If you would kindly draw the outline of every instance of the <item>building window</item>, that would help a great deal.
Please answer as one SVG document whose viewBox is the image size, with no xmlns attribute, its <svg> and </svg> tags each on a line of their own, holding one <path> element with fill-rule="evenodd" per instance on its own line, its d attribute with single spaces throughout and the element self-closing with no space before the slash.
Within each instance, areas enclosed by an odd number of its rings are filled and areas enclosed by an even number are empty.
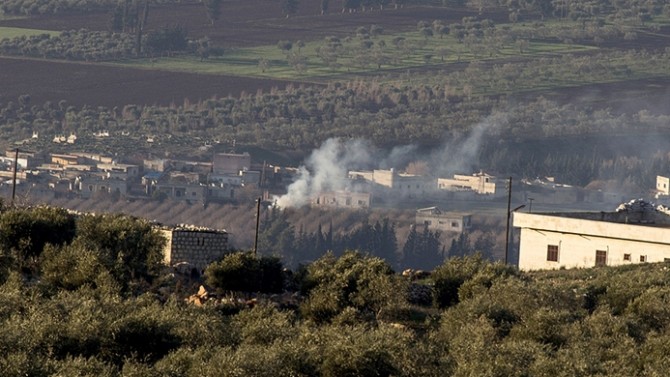
<svg viewBox="0 0 670 377">
<path fill-rule="evenodd" d="M 626 254 L 623 255 L 623 260 L 626 261 L 631 261 L 631 254 L 626 253 Z"/>
<path fill-rule="evenodd" d="M 647 262 L 647 256 L 645 255 L 640 255 L 640 262 L 643 263 Z"/>
<path fill-rule="evenodd" d="M 559 254 L 559 250 L 558 245 L 548 245 L 547 248 L 547 261 L 556 262 L 558 262 Z"/>
<path fill-rule="evenodd" d="M 595 266 L 606 266 L 607 264 L 607 251 L 603 250 L 596 250 L 596 255 Z"/>
<path fill-rule="evenodd" d="M 458 228 L 459 226 L 458 222 L 451 222 L 451 227 L 454 228 Z"/>
</svg>

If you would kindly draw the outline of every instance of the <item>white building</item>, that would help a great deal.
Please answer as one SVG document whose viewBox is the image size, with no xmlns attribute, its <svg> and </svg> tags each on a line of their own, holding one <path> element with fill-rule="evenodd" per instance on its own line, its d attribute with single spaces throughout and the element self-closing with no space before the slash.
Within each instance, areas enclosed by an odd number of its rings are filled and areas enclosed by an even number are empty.
<svg viewBox="0 0 670 377">
<path fill-rule="evenodd" d="M 334 191 L 332 192 L 323 192 L 311 199 L 311 205 L 321 207 L 342 208 L 370 208 L 371 194 L 363 192 Z"/>
<path fill-rule="evenodd" d="M 669 196 L 670 194 L 670 179 L 669 177 L 661 176 L 657 176 L 656 179 L 656 193 L 657 197 L 662 196 Z"/>
<path fill-rule="evenodd" d="M 670 216 L 664 207 L 655 208 L 650 203 L 639 200 L 631 202 L 618 208 L 616 212 L 552 213 L 529 213 L 515 212 L 513 220 L 514 227 L 520 228 L 519 261 L 519 268 L 523 270 L 570 268 L 581 268 L 608 265 L 612 266 L 636 263 L 670 261 Z"/>
<path fill-rule="evenodd" d="M 461 233 L 467 230 L 471 227 L 471 214 L 460 212 L 453 212 L 443 211 L 436 207 L 430 207 L 428 208 L 418 209 L 416 212 L 415 224 L 427 226 L 430 230 L 438 230 L 442 232 L 450 232 Z"/>
<path fill-rule="evenodd" d="M 438 189 L 452 191 L 473 191 L 478 194 L 491 195 L 496 194 L 496 186 L 495 177 L 482 172 L 471 175 L 462 175 L 456 174 L 451 178 L 438 178 L 437 183 Z"/>
<path fill-rule="evenodd" d="M 425 194 L 434 190 L 435 182 L 432 178 L 416 175 L 404 173 L 399 173 L 393 168 L 388 170 L 358 171 L 349 171 L 348 175 L 351 180 L 362 180 L 371 184 L 371 189 L 376 193 L 383 193 L 405 198 L 420 198 Z"/>
</svg>

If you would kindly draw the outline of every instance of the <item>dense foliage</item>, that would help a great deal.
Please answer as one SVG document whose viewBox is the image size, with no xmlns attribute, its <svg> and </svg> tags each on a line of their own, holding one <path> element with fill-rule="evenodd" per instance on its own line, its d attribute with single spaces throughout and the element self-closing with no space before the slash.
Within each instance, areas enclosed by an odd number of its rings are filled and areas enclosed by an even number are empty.
<svg viewBox="0 0 670 377">
<path fill-rule="evenodd" d="M 4 265 L 0 287 L 0 366 L 5 376 L 93 375 L 111 376 L 232 376 L 243 375 L 266 376 L 464 376 L 468 375 L 637 376 L 662 375 L 666 372 L 670 322 L 668 281 L 670 274 L 666 263 L 565 271 L 522 273 L 512 267 L 487 262 L 478 257 L 453 258 L 438 267 L 427 281 L 417 282 L 394 273 L 381 259 L 346 251 L 340 258 L 327 254 L 294 275 L 291 281 L 299 287 L 299 306 L 281 308 L 260 298 L 254 307 L 231 312 L 222 309 L 223 301 L 214 299 L 199 307 L 185 302 L 180 295 L 179 281 L 164 274 L 161 286 L 146 287 L 131 294 L 122 294 L 112 279 L 97 278 L 100 284 L 62 285 L 86 270 L 97 251 L 75 241 L 68 245 L 45 246 L 42 272 L 22 272 L 14 266 Z M 59 257 L 71 259 L 78 253 L 69 271 L 61 271 L 62 279 L 52 279 L 56 268 L 45 266 Z M 413 294 L 432 290 L 436 303 L 411 304 Z M 104 226 L 87 234 L 87 238 L 109 237 Z M 248 285 L 235 287 L 243 291 L 259 289 L 254 281 L 247 281 Z M 260 261 L 249 254 L 240 253 L 231 258 Z M 58 247 L 70 247 L 70 252 L 58 255 Z M 211 272 L 224 265 L 236 265 L 225 261 L 221 265 L 213 264 Z"/>
<path fill-rule="evenodd" d="M 35 132 L 43 136 L 32 148 L 52 149 L 51 139 L 54 135 L 76 133 L 86 149 L 122 153 L 145 147 L 146 136 L 151 135 L 156 142 L 151 147 L 175 152 L 192 151 L 204 142 L 233 142 L 273 149 L 303 150 L 316 147 L 328 138 L 355 135 L 385 147 L 416 143 L 429 148 L 447 140 L 457 140 L 475 128 L 483 132 L 482 140 L 496 146 L 484 148 L 479 161 L 473 160 L 473 167 L 506 172 L 511 165 L 517 174 L 529 177 L 550 175 L 568 183 L 585 185 L 596 179 L 616 179 L 649 188 L 658 170 L 669 162 L 664 152 L 654 157 L 654 164 L 643 164 L 644 159 L 666 149 L 662 144 L 663 138 L 652 137 L 653 142 L 619 148 L 619 155 L 610 154 L 617 142 L 600 138 L 603 133 L 624 139 L 641 140 L 640 135 L 665 134 L 668 117 L 651 109 L 626 113 L 616 109 L 595 107 L 589 102 L 582 104 L 564 104 L 542 98 L 521 101 L 511 96 L 487 97 L 476 94 L 514 87 L 532 87 L 541 80 L 552 80 L 548 68 L 556 68 L 568 85 L 602 73 L 602 81 L 617 74 L 626 76 L 628 71 L 667 70 L 667 53 L 630 52 L 599 55 L 594 57 L 548 58 L 540 61 L 489 67 L 475 62 L 463 71 L 445 75 L 430 85 L 386 85 L 357 82 L 331 85 L 327 87 L 293 88 L 237 98 L 230 97 L 169 107 L 129 105 L 114 109 L 70 106 L 64 101 L 33 105 L 27 95 L 0 107 L 0 130 L 5 143 L 28 138 Z M 101 142 L 94 140 L 92 133 L 108 130 L 114 137 Z M 532 147 L 550 137 L 554 140 L 546 147 Z M 572 153 L 566 153 L 558 148 L 563 142 L 570 147 Z M 590 146 L 602 144 L 601 148 L 583 147 L 585 141 Z M 455 88 L 471 89 L 465 95 Z"/>
<path fill-rule="evenodd" d="M 379 258 L 395 268 L 403 269 L 407 268 L 430 269 L 442 263 L 448 256 L 440 240 L 440 233 L 424 227 L 422 231 L 418 231 L 412 225 L 408 236 L 400 248 L 396 233 L 396 225 L 387 218 L 377 221 L 372 224 L 365 220 L 349 232 L 341 232 L 334 233 L 331 224 L 325 232 L 320 224 L 314 232 L 306 232 L 302 224 L 297 232 L 295 226 L 289 221 L 287 212 L 275 208 L 271 215 L 262 222 L 259 237 L 259 251 L 264 254 L 281 256 L 285 264 L 292 267 L 312 262 L 329 252 L 337 256 L 341 256 L 349 250 L 356 250 Z M 490 255 L 491 249 L 487 248 L 476 251 Z"/>
<path fill-rule="evenodd" d="M 25 15 L 56 14 L 69 12 L 84 13 L 107 10 L 111 10 L 120 3 L 130 3 L 132 0 L 4 0 L 0 6 L 0 14 L 17 15 Z M 153 3 L 164 3 L 175 2 L 175 0 L 149 0 Z"/>
<path fill-rule="evenodd" d="M 173 26 L 149 32 L 144 38 L 141 50 L 137 52 L 137 37 L 129 33 L 119 32 L 89 31 L 84 29 L 78 30 L 64 31 L 57 35 L 43 34 L 32 36 L 22 36 L 11 39 L 7 38 L 0 40 L 0 54 L 8 55 L 57 59 L 92 61 L 104 61 L 151 56 L 168 55 L 178 52 L 188 52 L 202 54 L 206 51 L 200 51 L 203 47 L 204 40 L 192 41 L 188 39 L 186 30 L 179 26 Z"/>
<path fill-rule="evenodd" d="M 42 277 L 47 285 L 67 289 L 77 289 L 83 287 L 102 287 L 114 291 L 134 291 L 152 283 L 159 274 L 163 259 L 163 248 L 165 240 L 149 222 L 120 215 L 74 215 L 62 209 L 46 207 L 37 207 L 25 209 L 10 209 L 0 214 L 0 278 L 14 270 L 35 278 Z"/>
</svg>

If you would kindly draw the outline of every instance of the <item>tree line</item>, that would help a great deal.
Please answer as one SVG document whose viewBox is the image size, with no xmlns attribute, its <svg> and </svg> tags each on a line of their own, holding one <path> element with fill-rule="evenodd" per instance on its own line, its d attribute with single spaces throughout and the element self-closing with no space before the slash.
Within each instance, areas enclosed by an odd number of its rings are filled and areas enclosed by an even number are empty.
<svg viewBox="0 0 670 377">
<path fill-rule="evenodd" d="M 56 35 L 44 34 L 29 36 L 21 36 L 10 39 L 6 38 L 0 40 L 0 55 L 35 57 L 49 59 L 60 59 L 98 62 L 102 61 L 119 60 L 142 57 L 169 56 L 176 53 L 189 53 L 204 58 L 219 53 L 220 49 L 213 49 L 206 38 L 195 40 L 188 38 L 186 30 L 179 25 L 175 25 L 148 32 L 141 38 L 139 43 L 136 35 L 124 32 L 89 31 L 85 29 L 64 31 Z"/>
<path fill-rule="evenodd" d="M 70 105 L 65 101 L 33 104 L 28 94 L 0 106 L 0 137 L 6 144 L 30 138 L 34 132 L 42 135 L 33 148 L 53 149 L 53 135 L 76 133 L 85 140 L 85 135 L 104 130 L 112 133 L 101 148 L 123 151 L 131 142 L 121 133 L 127 133 L 138 139 L 152 134 L 163 148 L 183 152 L 196 149 L 204 141 L 246 144 L 276 150 L 289 149 L 306 151 L 317 147 L 328 138 L 355 135 L 383 148 L 406 144 L 419 144 L 427 148 L 435 147 L 443 140 L 456 139 L 484 119 L 491 125 L 484 138 L 497 146 L 482 148 L 480 159 L 473 162 L 473 168 L 507 172 L 510 167 L 524 177 L 564 174 L 563 182 L 584 185 L 595 179 L 629 180 L 646 188 L 658 172 L 651 168 L 666 165 L 667 157 L 662 153 L 654 158 L 656 162 L 642 166 L 622 159 L 632 157 L 644 160 L 664 148 L 661 138 L 653 138 L 654 142 L 632 148 L 618 148 L 616 157 L 607 146 L 611 138 L 638 140 L 640 136 L 630 137 L 626 135 L 664 134 L 668 116 L 643 110 L 633 113 L 619 113 L 608 107 L 594 108 L 589 104 L 564 104 L 540 97 L 521 101 L 512 96 L 490 97 L 480 95 L 473 89 L 470 95 L 459 94 L 458 86 L 470 82 L 480 88 L 510 85 L 523 86 L 525 81 L 544 77 L 550 79 L 545 68 L 550 67 L 574 76 L 574 81 L 583 80 L 588 75 L 601 73 L 603 79 L 618 72 L 627 76 L 626 70 L 662 69 L 669 60 L 660 54 L 642 51 L 600 55 L 596 57 L 550 58 L 537 62 L 517 63 L 512 70 L 496 66 L 491 68 L 475 62 L 463 71 L 442 76 L 440 81 L 430 77 L 426 84 L 413 83 L 394 85 L 362 82 L 336 83 L 323 87 L 294 87 L 238 97 L 215 98 L 199 102 L 167 107 L 130 105 L 112 108 Z M 580 146 L 586 137 L 603 148 L 572 148 L 573 153 L 566 154 L 552 147 L 567 141 L 565 146 Z M 548 148 L 534 148 L 534 144 L 545 141 Z M 132 148 L 142 148 L 140 142 Z"/>
<path fill-rule="evenodd" d="M 395 273 L 392 267 L 380 258 L 346 250 L 340 257 L 329 253 L 294 271 L 283 269 L 282 259 L 243 252 L 230 253 L 206 268 L 203 282 L 154 265 L 144 252 L 161 243 L 141 221 L 117 216 L 78 220 L 64 211 L 52 208 L 6 209 L 0 215 L 0 229 L 13 235 L 0 239 L 0 362 L 4 376 L 90 375 L 113 376 L 228 376 L 243 375 L 266 376 L 383 376 L 548 375 L 557 376 L 596 375 L 662 376 L 668 367 L 670 312 L 668 308 L 667 263 L 559 271 L 525 272 L 475 256 L 450 258 L 420 280 Z M 184 299 L 205 283 L 208 287 L 198 295 L 204 300 L 197 306 Z"/>
<path fill-rule="evenodd" d="M 279 255 L 287 266 L 296 266 L 314 261 L 330 251 L 336 256 L 342 255 L 348 250 L 357 250 L 379 258 L 397 269 L 411 268 L 429 270 L 440 264 L 449 256 L 448 251 L 442 244 L 440 231 L 434 231 L 422 226 L 420 230 L 411 224 L 409 235 L 401 247 L 397 239 L 395 225 L 388 217 L 371 224 L 367 220 L 349 232 L 334 232 L 331 223 L 326 231 L 320 224 L 314 232 L 306 232 L 302 225 L 297 229 L 290 223 L 286 212 L 276 208 L 266 213 L 266 217 L 262 222 L 259 237 L 259 251 L 264 255 Z M 491 249 L 477 251 L 490 255 Z M 475 254 L 473 250 L 466 254 Z"/>
</svg>

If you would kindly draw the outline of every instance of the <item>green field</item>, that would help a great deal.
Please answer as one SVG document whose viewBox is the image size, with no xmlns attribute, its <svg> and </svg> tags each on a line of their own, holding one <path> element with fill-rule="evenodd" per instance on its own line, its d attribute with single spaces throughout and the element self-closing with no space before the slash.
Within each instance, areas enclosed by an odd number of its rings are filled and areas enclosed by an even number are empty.
<svg viewBox="0 0 670 377">
<path fill-rule="evenodd" d="M 30 36 L 44 34 L 56 35 L 61 32 L 50 31 L 46 30 L 32 29 L 19 28 L 9 27 L 0 27 L 0 40 L 7 38 L 14 38 L 24 36 Z"/>
<path fill-rule="evenodd" d="M 286 54 L 275 45 L 226 50 L 223 56 L 202 60 L 194 56 L 166 57 L 125 61 L 113 64 L 151 69 L 209 74 L 229 75 L 310 81 L 327 81 L 334 78 L 352 77 L 362 74 L 380 74 L 390 70 L 417 68 L 429 66 L 433 68 L 463 61 L 482 60 L 493 61 L 514 58 L 537 58 L 543 56 L 583 52 L 595 49 L 595 47 L 572 44 L 530 42 L 522 53 L 514 44 L 503 45 L 493 54 L 475 53 L 451 36 L 425 38 L 416 32 L 381 36 L 369 39 L 373 43 L 372 47 L 363 50 L 359 47 L 362 41 L 356 37 L 341 40 L 345 50 L 339 54 L 335 65 L 327 65 L 317 54 L 317 49 L 325 44 L 321 41 L 310 42 L 300 49 L 299 54 L 306 60 L 305 68 L 300 72 L 290 65 Z M 393 40 L 399 37 L 404 39 L 405 49 L 394 46 Z M 373 57 L 382 55 L 385 61 L 378 65 Z M 259 64 L 262 58 L 267 62 L 264 73 Z M 294 46 L 290 53 L 298 53 L 298 48 Z M 366 51 L 363 55 L 356 51 Z"/>
</svg>

